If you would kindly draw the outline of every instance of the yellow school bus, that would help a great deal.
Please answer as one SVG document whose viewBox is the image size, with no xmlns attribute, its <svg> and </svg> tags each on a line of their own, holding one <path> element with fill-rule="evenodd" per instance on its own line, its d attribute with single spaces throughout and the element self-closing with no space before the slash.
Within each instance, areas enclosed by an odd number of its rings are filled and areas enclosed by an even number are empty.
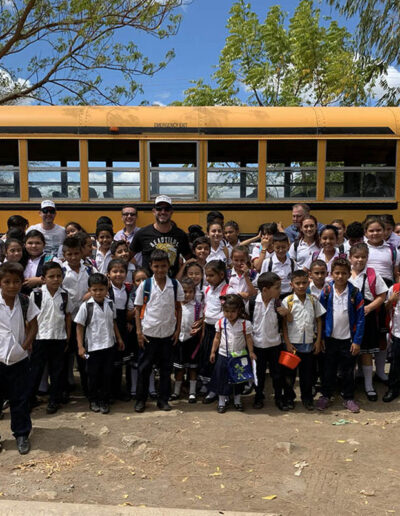
<svg viewBox="0 0 400 516">
<path fill-rule="evenodd" d="M 35 223 L 41 200 L 51 198 L 57 202 L 59 224 L 75 219 L 91 232 L 99 215 L 109 215 L 117 226 L 121 224 L 120 209 L 125 203 L 137 206 L 139 213 L 138 226 L 152 222 L 151 208 L 157 194 L 168 194 L 174 201 L 174 220 L 182 229 L 191 224 L 205 225 L 207 211 L 220 209 L 225 216 L 238 222 L 243 233 L 254 233 L 259 224 L 274 220 L 287 225 L 291 222 L 291 205 L 306 201 L 316 217 L 324 223 L 341 216 L 346 222 L 363 219 L 367 213 L 390 213 L 398 220 L 400 153 L 400 108 L 282 107 L 138 107 L 2 106 L 0 110 L 0 193 L 3 227 L 8 216 L 19 212 Z"/>
</svg>

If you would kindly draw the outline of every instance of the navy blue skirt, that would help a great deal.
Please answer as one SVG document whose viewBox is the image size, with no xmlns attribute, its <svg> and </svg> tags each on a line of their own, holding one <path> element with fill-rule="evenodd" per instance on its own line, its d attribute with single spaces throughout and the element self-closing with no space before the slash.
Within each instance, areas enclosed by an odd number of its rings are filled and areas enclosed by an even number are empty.
<svg viewBox="0 0 400 516">
<path fill-rule="evenodd" d="M 210 382 L 214 368 L 214 364 L 210 363 L 210 357 L 212 346 L 216 331 L 215 329 L 215 325 L 205 323 L 205 327 L 204 336 L 200 347 L 198 365 L 199 363 L 199 378 L 205 383 Z"/>
<path fill-rule="evenodd" d="M 232 394 L 240 394 L 243 390 L 245 384 L 233 384 L 229 383 L 229 377 L 228 366 L 229 358 L 219 354 L 216 354 L 216 361 L 212 377 L 211 383 L 215 392 L 219 395 L 228 396 Z"/>
</svg>

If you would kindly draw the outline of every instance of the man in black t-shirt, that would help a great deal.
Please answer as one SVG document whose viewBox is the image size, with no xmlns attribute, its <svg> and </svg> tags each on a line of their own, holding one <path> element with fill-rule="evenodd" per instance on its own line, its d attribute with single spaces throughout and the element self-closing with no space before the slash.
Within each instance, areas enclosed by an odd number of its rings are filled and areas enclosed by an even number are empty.
<svg viewBox="0 0 400 516">
<path fill-rule="evenodd" d="M 170 265 L 170 275 L 175 276 L 179 269 L 179 255 L 182 255 L 186 260 L 192 256 L 187 235 L 184 231 L 178 228 L 171 220 L 173 212 L 172 203 L 171 199 L 165 195 L 159 195 L 155 200 L 155 205 L 152 211 L 155 217 L 155 223 L 147 226 L 139 230 L 135 235 L 130 247 L 133 254 L 142 252 L 143 261 L 142 262 L 143 267 L 149 269 L 149 261 L 151 253 L 155 249 L 162 249 L 168 254 Z"/>
</svg>

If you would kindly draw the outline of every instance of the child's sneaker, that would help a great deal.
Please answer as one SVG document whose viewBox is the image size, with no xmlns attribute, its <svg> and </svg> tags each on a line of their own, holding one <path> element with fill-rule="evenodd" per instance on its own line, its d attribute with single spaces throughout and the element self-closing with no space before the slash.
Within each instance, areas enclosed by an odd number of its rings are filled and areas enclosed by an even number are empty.
<svg viewBox="0 0 400 516">
<path fill-rule="evenodd" d="M 355 413 L 359 413 L 360 409 L 358 404 L 352 399 L 348 400 L 345 400 L 343 404 L 350 412 Z"/>
<path fill-rule="evenodd" d="M 90 410 L 97 413 L 100 412 L 100 407 L 98 403 L 94 401 L 90 402 L 90 407 L 89 405 Z"/>
<path fill-rule="evenodd" d="M 316 405 L 317 410 L 323 411 L 324 410 L 329 406 L 329 398 L 323 396 L 319 396 L 321 397 L 317 400 L 315 407 Z"/>
<path fill-rule="evenodd" d="M 192 394 L 194 393 L 190 394 L 189 395 L 188 402 L 189 404 L 193 404 L 197 402 L 196 394 Z"/>
</svg>

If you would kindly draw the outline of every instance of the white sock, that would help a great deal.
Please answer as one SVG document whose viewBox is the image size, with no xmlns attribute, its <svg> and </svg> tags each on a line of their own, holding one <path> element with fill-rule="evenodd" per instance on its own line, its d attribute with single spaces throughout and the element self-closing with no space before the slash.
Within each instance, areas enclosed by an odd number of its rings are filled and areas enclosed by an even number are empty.
<svg viewBox="0 0 400 516">
<path fill-rule="evenodd" d="M 225 406 L 226 402 L 225 401 L 225 396 L 223 395 L 219 395 L 218 397 L 219 401 L 218 402 L 219 406 Z"/>
<path fill-rule="evenodd" d="M 209 392 L 206 397 L 209 398 L 215 397 L 216 393 L 212 391 L 209 391 Z"/>
<path fill-rule="evenodd" d="M 385 350 L 380 350 L 375 356 L 376 373 L 381 379 L 386 380 L 389 378 L 385 372 L 385 368 L 387 351 Z"/>
<path fill-rule="evenodd" d="M 156 392 L 155 383 L 155 378 L 154 371 L 152 371 L 152 372 L 149 379 L 149 392 L 151 393 Z"/>
<path fill-rule="evenodd" d="M 180 394 L 182 383 L 182 381 L 177 381 L 176 379 L 174 389 L 174 394 L 179 396 Z"/>
<path fill-rule="evenodd" d="M 235 405 L 240 404 L 241 400 L 241 395 L 239 394 L 235 395 L 234 396 L 234 403 Z"/>
<path fill-rule="evenodd" d="M 137 368 L 133 368 L 132 366 L 131 371 L 131 395 L 136 395 L 136 388 L 137 384 L 138 372 Z"/>
<path fill-rule="evenodd" d="M 374 391 L 373 385 L 372 381 L 373 367 L 368 365 L 362 365 L 362 369 L 364 374 L 364 380 L 365 390 L 368 394 L 368 392 Z"/>
<path fill-rule="evenodd" d="M 197 380 L 190 380 L 189 383 L 189 394 L 196 394 L 196 390 Z"/>
</svg>

